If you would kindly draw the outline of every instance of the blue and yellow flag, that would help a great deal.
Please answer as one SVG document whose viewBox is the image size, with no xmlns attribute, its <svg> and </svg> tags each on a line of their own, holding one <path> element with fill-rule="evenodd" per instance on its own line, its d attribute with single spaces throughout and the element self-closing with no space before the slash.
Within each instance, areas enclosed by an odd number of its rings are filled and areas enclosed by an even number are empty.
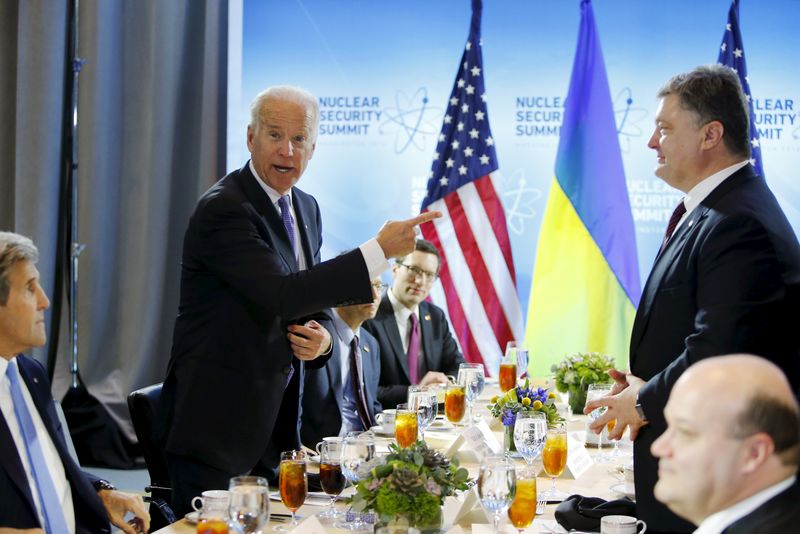
<svg viewBox="0 0 800 534">
<path fill-rule="evenodd" d="M 614 356 L 619 367 L 627 368 L 630 335 L 640 290 L 634 229 L 609 86 L 590 0 L 582 0 L 581 5 L 581 23 L 556 160 L 555 171 L 539 236 L 527 319 L 526 339 L 531 355 L 530 371 L 535 376 L 548 375 L 552 364 L 573 352 L 597 351 Z"/>
</svg>

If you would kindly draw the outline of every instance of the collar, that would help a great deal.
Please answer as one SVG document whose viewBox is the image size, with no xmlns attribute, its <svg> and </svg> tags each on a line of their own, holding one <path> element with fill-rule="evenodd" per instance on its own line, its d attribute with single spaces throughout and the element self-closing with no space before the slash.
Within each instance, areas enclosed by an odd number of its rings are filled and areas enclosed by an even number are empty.
<svg viewBox="0 0 800 534">
<path fill-rule="evenodd" d="M 691 212 L 717 187 L 726 179 L 749 163 L 749 160 L 745 160 L 723 169 L 704 179 L 694 186 L 685 196 L 683 200 L 686 210 L 687 215 Z"/>
<path fill-rule="evenodd" d="M 333 326 L 337 336 L 341 341 L 347 345 L 349 345 L 354 337 L 360 333 L 360 327 L 353 331 L 350 327 L 341 317 L 336 309 L 334 309 L 333 318 Z"/>
<path fill-rule="evenodd" d="M 701 522 L 694 534 L 718 534 L 741 518 L 746 516 L 771 499 L 789 488 L 795 483 L 796 475 L 793 475 L 788 478 L 764 489 L 743 500 L 738 502 L 727 508 L 713 514 L 709 516 Z"/>
<path fill-rule="evenodd" d="M 6 375 L 7 370 L 8 366 L 12 364 L 13 361 L 16 366 L 16 357 L 9 359 L 4 358 L 6 357 L 0 357 L 0 379 Z"/>
<path fill-rule="evenodd" d="M 411 309 L 408 308 L 397 299 L 393 292 L 392 286 L 387 289 L 387 295 L 392 306 L 396 317 L 404 324 L 407 323 L 412 313 L 419 319 L 419 307 L 418 305 Z"/>
<path fill-rule="evenodd" d="M 261 179 L 254 166 L 251 158 L 248 162 L 249 168 L 259 186 L 266 192 L 269 197 L 272 204 L 277 205 L 279 198 L 284 196 L 266 184 L 266 182 Z M 293 210 L 293 201 L 292 188 L 286 194 L 289 200 L 289 205 Z"/>
</svg>

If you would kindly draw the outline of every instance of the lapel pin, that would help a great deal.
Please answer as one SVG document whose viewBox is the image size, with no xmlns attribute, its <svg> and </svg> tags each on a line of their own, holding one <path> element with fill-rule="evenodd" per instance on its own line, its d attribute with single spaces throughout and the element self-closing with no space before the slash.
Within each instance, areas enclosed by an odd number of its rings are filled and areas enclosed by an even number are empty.
<svg viewBox="0 0 800 534">
<path fill-rule="evenodd" d="M 430 314 L 426 314 L 424 317 L 424 320 L 429 321 L 431 320 L 431 318 Z"/>
<path fill-rule="evenodd" d="M 370 352 L 369 347 L 365 346 L 362 347 L 362 348 L 365 352 L 369 353 Z"/>
<path fill-rule="evenodd" d="M 38 378 L 33 377 L 35 378 L 33 378 L 34 383 L 37 383 L 38 385 Z"/>
</svg>

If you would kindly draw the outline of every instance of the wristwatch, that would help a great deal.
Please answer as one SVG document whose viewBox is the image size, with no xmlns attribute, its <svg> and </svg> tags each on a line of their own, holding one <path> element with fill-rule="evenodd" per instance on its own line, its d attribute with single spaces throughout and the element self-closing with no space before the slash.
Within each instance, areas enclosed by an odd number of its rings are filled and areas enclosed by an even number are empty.
<svg viewBox="0 0 800 534">
<path fill-rule="evenodd" d="M 102 479 L 98 479 L 92 483 L 92 484 L 96 491 L 107 490 L 111 491 L 115 491 L 116 487 L 112 484 L 106 480 Z"/>
<path fill-rule="evenodd" d="M 639 400 L 638 395 L 637 395 L 635 407 L 635 409 L 638 415 L 642 420 L 642 421 L 646 423 L 648 421 L 643 409 L 642 405 Z"/>
</svg>

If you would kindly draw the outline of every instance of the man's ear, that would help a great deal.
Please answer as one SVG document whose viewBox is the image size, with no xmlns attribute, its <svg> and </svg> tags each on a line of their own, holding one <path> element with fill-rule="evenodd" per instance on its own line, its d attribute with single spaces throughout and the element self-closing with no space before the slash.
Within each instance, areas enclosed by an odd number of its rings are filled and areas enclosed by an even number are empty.
<svg viewBox="0 0 800 534">
<path fill-rule="evenodd" d="M 774 443 L 771 437 L 763 431 L 743 439 L 743 460 L 741 468 L 742 473 L 747 474 L 751 474 L 755 472 L 772 457 L 775 451 Z"/>
<path fill-rule="evenodd" d="M 703 127 L 703 138 L 702 147 L 705 149 L 711 149 L 723 142 L 724 131 L 724 127 L 720 121 L 711 121 Z"/>
</svg>

